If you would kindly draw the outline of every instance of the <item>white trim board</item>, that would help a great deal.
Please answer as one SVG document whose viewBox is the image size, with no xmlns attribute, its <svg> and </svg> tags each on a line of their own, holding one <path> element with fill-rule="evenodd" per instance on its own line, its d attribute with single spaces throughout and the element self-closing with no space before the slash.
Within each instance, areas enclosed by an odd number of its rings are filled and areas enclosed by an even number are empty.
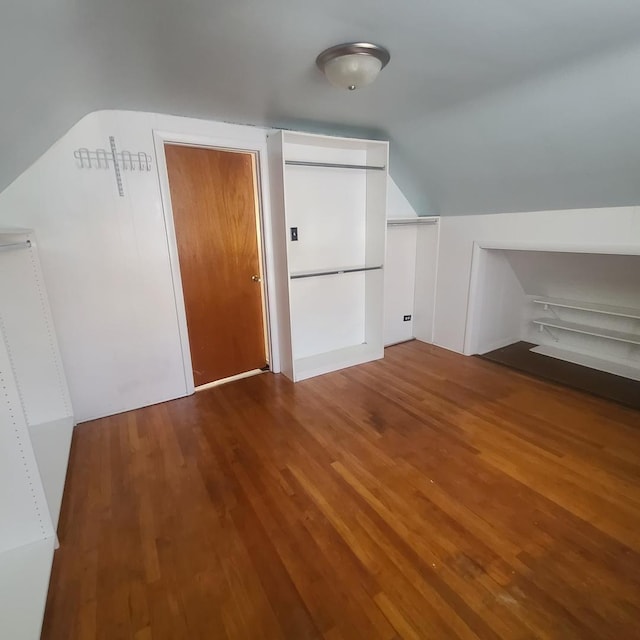
<svg viewBox="0 0 640 640">
<path fill-rule="evenodd" d="M 474 241 L 474 245 L 481 249 L 499 250 L 549 252 L 568 253 L 583 253 L 621 255 L 640 255 L 640 246 L 636 245 L 589 245 L 561 243 L 551 244 L 527 243 L 496 241 Z"/>
</svg>

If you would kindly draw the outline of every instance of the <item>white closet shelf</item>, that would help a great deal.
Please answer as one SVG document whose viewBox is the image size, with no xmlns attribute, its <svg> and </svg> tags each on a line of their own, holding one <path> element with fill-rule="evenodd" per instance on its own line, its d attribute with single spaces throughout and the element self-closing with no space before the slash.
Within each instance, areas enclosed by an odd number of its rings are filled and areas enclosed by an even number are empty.
<svg viewBox="0 0 640 640">
<path fill-rule="evenodd" d="M 363 344 L 354 345 L 335 350 L 301 358 L 295 360 L 296 374 L 296 380 L 301 380 L 348 367 L 364 363 L 384 356 L 384 349 L 380 344 L 375 344 L 361 343 Z"/>
<path fill-rule="evenodd" d="M 351 169 L 382 171 L 386 170 L 386 166 L 336 163 L 289 160 L 285 160 L 284 164 L 287 166 L 312 167 L 317 168 L 328 168 Z"/>
<path fill-rule="evenodd" d="M 331 275 L 378 270 L 383 269 L 383 265 L 379 265 L 369 266 L 362 265 L 358 266 L 339 267 L 316 270 L 296 272 L 292 272 L 290 275 L 290 279 L 297 279 Z"/>
<path fill-rule="evenodd" d="M 552 307 L 557 307 L 575 310 L 586 311 L 603 314 L 631 318 L 640 319 L 640 309 L 637 309 L 600 304 L 576 301 L 566 299 L 546 297 L 537 297 L 532 300 L 533 303 Z"/>
<path fill-rule="evenodd" d="M 597 370 L 635 380 L 640 381 L 640 367 L 634 366 L 626 363 L 620 360 L 604 359 L 589 354 L 563 349 L 548 345 L 542 345 L 530 349 L 531 352 L 539 354 L 580 365 Z"/>
<path fill-rule="evenodd" d="M 555 328 L 568 331 L 612 340 L 627 343 L 640 345 L 640 335 L 636 334 L 606 329 L 557 319 L 541 318 L 532 319 L 533 323 L 541 327 Z"/>
</svg>

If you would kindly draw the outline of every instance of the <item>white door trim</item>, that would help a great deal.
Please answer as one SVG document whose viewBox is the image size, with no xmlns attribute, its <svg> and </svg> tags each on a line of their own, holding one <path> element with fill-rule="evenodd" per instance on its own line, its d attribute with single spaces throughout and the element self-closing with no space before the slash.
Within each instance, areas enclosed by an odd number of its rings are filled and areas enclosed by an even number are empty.
<svg viewBox="0 0 640 640">
<path fill-rule="evenodd" d="M 170 263 L 182 355 L 186 394 L 191 395 L 195 390 L 181 276 L 164 146 L 166 143 L 182 144 L 186 146 L 203 147 L 254 153 L 256 158 L 259 201 L 260 234 L 262 241 L 263 272 L 265 277 L 265 285 L 267 332 L 268 337 L 267 346 L 270 368 L 275 374 L 280 372 L 278 337 L 278 320 L 274 294 L 276 285 L 275 281 L 267 154 L 266 132 L 257 132 L 254 139 L 234 138 L 153 130 L 153 137 Z"/>
</svg>

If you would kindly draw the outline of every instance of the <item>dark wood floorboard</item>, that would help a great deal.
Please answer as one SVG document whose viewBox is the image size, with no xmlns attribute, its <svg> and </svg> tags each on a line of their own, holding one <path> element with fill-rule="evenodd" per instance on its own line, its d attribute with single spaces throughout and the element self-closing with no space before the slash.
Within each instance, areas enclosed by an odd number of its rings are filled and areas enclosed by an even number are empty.
<svg viewBox="0 0 640 640">
<path fill-rule="evenodd" d="M 312 639 L 520 639 L 529 638 L 625 640 L 640 637 L 640 412 L 516 373 L 492 363 L 465 357 L 416 341 L 387 348 L 385 359 L 294 384 L 279 375 L 265 374 L 199 393 L 191 397 L 80 425 L 74 432 L 71 460 L 43 632 L 44 640 Z"/>
<path fill-rule="evenodd" d="M 640 381 L 635 380 L 597 370 L 540 354 L 534 353 L 529 350 L 537 344 L 520 341 L 480 355 L 479 357 L 513 368 L 525 373 L 595 395 L 640 410 Z"/>
</svg>

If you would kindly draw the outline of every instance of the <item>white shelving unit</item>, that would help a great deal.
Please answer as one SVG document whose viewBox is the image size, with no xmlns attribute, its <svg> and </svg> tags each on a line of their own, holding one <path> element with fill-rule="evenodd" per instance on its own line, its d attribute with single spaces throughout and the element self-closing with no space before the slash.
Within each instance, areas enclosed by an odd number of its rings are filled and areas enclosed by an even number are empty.
<svg viewBox="0 0 640 640">
<path fill-rule="evenodd" d="M 545 310 L 552 308 L 562 308 L 590 312 L 598 314 L 609 315 L 636 319 L 640 319 L 640 309 L 634 309 L 623 307 L 601 304 L 585 302 L 581 302 L 559 298 L 541 297 L 535 297 L 532 302 L 543 306 Z"/>
<path fill-rule="evenodd" d="M 532 323 L 537 326 L 539 331 L 548 333 L 555 344 L 541 344 L 530 351 L 640 381 L 640 309 L 565 299 L 538 296 L 532 299 L 533 305 L 540 305 L 550 316 L 533 318 Z M 567 336 L 576 335 L 580 341 L 567 345 Z"/>
<path fill-rule="evenodd" d="M 559 329 L 591 336 L 624 342 L 634 344 L 640 344 L 640 334 L 636 335 L 632 333 L 605 329 L 583 324 L 564 321 L 560 319 L 552 319 L 538 318 L 531 321 L 542 329 L 546 327 Z"/>
<path fill-rule="evenodd" d="M 383 275 L 386 234 L 386 203 L 388 148 L 387 142 L 331 137 L 283 131 L 269 136 L 273 231 L 276 254 L 277 303 L 280 328 L 279 338 L 283 373 L 295 381 L 383 357 Z"/>
<path fill-rule="evenodd" d="M 587 367 L 631 379 L 640 381 L 640 368 L 633 366 L 622 361 L 618 361 L 600 358 L 584 353 L 568 350 L 548 345 L 541 345 L 530 349 L 531 352 L 540 354 Z"/>
<path fill-rule="evenodd" d="M 70 442 L 74 421 L 39 262 L 34 234 L 28 230 L 4 229 L 0 231 L 0 381 L 5 397 L 0 399 L 0 561 L 0 630 L 11 639 L 34 639 L 39 637 L 56 537 L 55 535 L 64 485 Z"/>
</svg>

